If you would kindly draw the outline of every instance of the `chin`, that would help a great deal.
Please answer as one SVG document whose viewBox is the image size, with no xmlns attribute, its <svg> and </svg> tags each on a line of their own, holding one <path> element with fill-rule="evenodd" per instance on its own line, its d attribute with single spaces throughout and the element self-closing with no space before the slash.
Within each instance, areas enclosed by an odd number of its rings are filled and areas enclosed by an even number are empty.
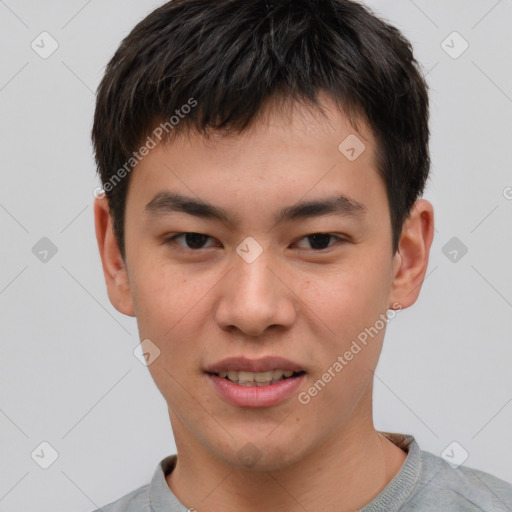
<svg viewBox="0 0 512 512">
<path fill-rule="evenodd" d="M 224 453 L 216 455 L 228 464 L 239 469 L 255 472 L 273 472 L 287 469 L 303 459 L 307 451 L 300 446 L 304 443 L 303 436 L 298 435 L 295 437 L 288 435 L 283 431 L 280 436 L 276 433 L 268 434 L 268 432 L 258 435 L 243 437 L 237 437 L 234 448 L 232 446 L 229 454 Z"/>
</svg>

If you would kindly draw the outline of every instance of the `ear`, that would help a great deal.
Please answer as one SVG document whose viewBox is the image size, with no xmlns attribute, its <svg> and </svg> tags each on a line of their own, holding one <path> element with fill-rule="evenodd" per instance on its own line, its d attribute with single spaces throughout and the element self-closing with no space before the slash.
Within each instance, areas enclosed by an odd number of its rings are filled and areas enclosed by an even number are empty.
<svg viewBox="0 0 512 512">
<path fill-rule="evenodd" d="M 428 265 L 429 255 L 434 233 L 434 214 L 432 205 L 428 200 L 420 199 L 413 205 L 409 218 L 404 222 L 397 252 L 394 256 L 392 290 L 390 300 L 390 309 L 404 309 L 415 303 L 419 295 Z M 395 307 L 397 303 L 401 304 L 399 308 Z"/>
<path fill-rule="evenodd" d="M 118 311 L 128 316 L 135 316 L 127 270 L 126 265 L 122 258 L 121 254 L 113 229 L 107 197 L 95 198 L 94 209 L 96 236 L 100 254 L 108 295 L 111 303 Z"/>
</svg>

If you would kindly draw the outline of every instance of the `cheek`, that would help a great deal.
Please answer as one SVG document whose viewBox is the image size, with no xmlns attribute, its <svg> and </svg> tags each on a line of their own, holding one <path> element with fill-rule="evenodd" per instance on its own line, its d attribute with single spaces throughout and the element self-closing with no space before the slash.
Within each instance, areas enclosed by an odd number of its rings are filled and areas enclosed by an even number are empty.
<svg viewBox="0 0 512 512">
<path fill-rule="evenodd" d="M 161 337 L 173 327 L 186 313 L 192 306 L 188 303 L 194 300 L 194 294 L 190 289 L 187 280 L 178 269 L 163 265 L 155 264 L 145 264 L 137 268 L 136 276 L 132 285 L 132 294 L 139 328 L 146 337 Z"/>
<path fill-rule="evenodd" d="M 189 409 L 192 402 L 205 402 L 199 391 L 202 381 L 197 380 L 204 378 L 201 368 L 202 355 L 207 349 L 207 341 L 201 333 L 201 329 L 199 317 L 207 313 L 199 304 L 192 312 L 187 312 L 190 308 L 183 308 L 179 311 L 179 315 L 166 315 L 164 310 L 154 310 L 149 312 L 139 328 L 140 332 L 151 333 L 150 337 L 160 351 L 159 356 L 148 368 L 155 383 L 171 408 L 177 411 Z"/>
<path fill-rule="evenodd" d="M 370 384 L 381 353 L 386 324 L 381 316 L 386 314 L 387 309 L 381 274 L 373 271 L 363 272 L 347 270 L 335 279 L 326 280 L 322 289 L 317 285 L 314 293 L 310 295 L 311 308 L 322 320 L 323 327 L 316 334 L 322 341 L 322 354 L 317 374 L 313 380 L 325 378 L 328 382 L 321 393 L 322 397 L 317 404 L 325 413 L 333 417 L 348 416 Z"/>
<path fill-rule="evenodd" d="M 148 265 L 139 271 L 133 293 L 140 339 L 150 339 L 160 349 L 159 363 L 161 375 L 165 381 L 165 369 L 175 375 L 181 375 L 180 380 L 187 379 L 191 368 L 197 368 L 197 360 L 201 354 L 207 341 L 201 333 L 212 307 L 207 294 L 212 285 L 208 280 L 195 280 L 183 274 L 177 267 L 168 265 Z"/>
<path fill-rule="evenodd" d="M 317 318 L 316 322 L 325 329 L 325 334 L 330 338 L 336 337 L 339 342 L 357 335 L 360 330 L 374 323 L 387 309 L 387 299 L 389 292 L 389 277 L 384 270 L 371 262 L 361 262 L 342 265 L 320 278 L 316 277 L 306 280 L 299 290 L 298 294 L 305 305 L 304 313 Z"/>
</svg>

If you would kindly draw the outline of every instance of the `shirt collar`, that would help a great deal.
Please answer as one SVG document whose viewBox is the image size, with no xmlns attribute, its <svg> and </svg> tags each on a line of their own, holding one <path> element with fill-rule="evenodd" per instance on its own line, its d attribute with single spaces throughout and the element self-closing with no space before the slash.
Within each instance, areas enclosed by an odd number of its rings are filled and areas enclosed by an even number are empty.
<svg viewBox="0 0 512 512">
<path fill-rule="evenodd" d="M 379 432 L 407 453 L 407 457 L 399 471 L 381 492 L 368 504 L 358 512 L 389 512 L 398 511 L 409 499 L 419 480 L 421 470 L 420 449 L 414 437 L 408 434 L 400 434 L 384 432 Z"/>
<path fill-rule="evenodd" d="M 187 512 L 190 510 L 181 503 L 170 489 L 165 478 L 175 467 L 178 455 L 174 454 L 163 459 L 159 464 L 153 476 L 150 486 L 150 502 L 151 512 Z"/>
</svg>

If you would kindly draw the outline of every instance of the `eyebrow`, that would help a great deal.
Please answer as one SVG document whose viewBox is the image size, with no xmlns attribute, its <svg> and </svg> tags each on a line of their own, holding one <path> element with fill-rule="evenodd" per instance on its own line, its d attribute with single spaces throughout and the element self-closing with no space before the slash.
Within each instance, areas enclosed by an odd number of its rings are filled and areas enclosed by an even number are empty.
<svg viewBox="0 0 512 512">
<path fill-rule="evenodd" d="M 301 202 L 283 208 L 277 212 L 274 219 L 276 223 L 283 223 L 296 220 L 335 214 L 352 217 L 362 217 L 367 211 L 367 206 L 342 194 L 323 199 Z M 215 219 L 227 224 L 233 224 L 233 219 L 227 210 L 196 198 L 176 193 L 166 192 L 158 192 L 145 207 L 145 211 L 152 216 L 160 216 L 175 212 L 184 213 L 206 219 Z"/>
</svg>

